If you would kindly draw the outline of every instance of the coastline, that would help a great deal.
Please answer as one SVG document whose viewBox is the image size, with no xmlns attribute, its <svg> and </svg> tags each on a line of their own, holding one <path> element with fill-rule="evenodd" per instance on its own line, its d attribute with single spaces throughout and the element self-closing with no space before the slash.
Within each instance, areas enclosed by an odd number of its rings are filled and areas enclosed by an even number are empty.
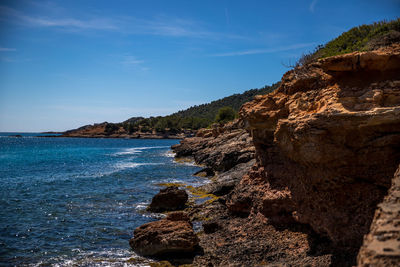
<svg viewBox="0 0 400 267">
<path fill-rule="evenodd" d="M 1 173 L 13 172 L 19 178 L 14 180 L 2 175 L 2 217 L 7 219 L 1 223 L 2 230 L 9 225 L 16 225 L 6 229 L 8 234 L 1 237 L 3 254 L 1 262 L 19 266 L 24 264 L 61 265 L 75 264 L 88 266 L 97 265 L 102 266 L 135 264 L 136 254 L 131 251 L 128 244 L 131 228 L 159 218 L 158 214 L 149 214 L 144 211 L 150 195 L 157 192 L 161 183 L 182 182 L 194 186 L 203 184 L 204 179 L 190 175 L 199 169 L 190 164 L 179 165 L 173 161 L 173 155 L 169 147 L 179 142 L 175 140 L 158 140 L 82 139 L 2 138 L 1 143 Z M 27 252 L 26 256 L 14 258 L 13 256 Z M 47 242 L 51 244 L 52 250 L 48 250 Z M 35 253 L 28 253 L 33 247 Z M 20 163 L 23 167 L 13 167 Z M 48 231 L 40 231 L 44 226 Z M 65 255 L 58 252 L 66 251 Z"/>
<path fill-rule="evenodd" d="M 150 233 L 146 236 L 134 237 L 130 240 L 135 244 L 135 238 L 142 238 L 150 250 L 159 245 L 160 240 L 165 240 L 168 250 L 169 240 L 175 240 L 174 231 L 169 221 L 178 219 L 180 225 L 185 226 L 185 233 L 191 233 L 186 224 L 200 225 L 196 243 L 202 250 L 191 250 L 186 259 L 194 266 L 257 266 L 261 265 L 282 266 L 369 266 L 396 266 L 400 264 L 399 191 L 400 166 L 399 103 L 400 83 L 398 73 L 400 65 L 400 46 L 396 45 L 371 52 L 357 52 L 323 59 L 310 65 L 290 71 L 283 76 L 281 86 L 272 93 L 258 97 L 242 106 L 239 119 L 222 127 L 200 130 L 195 137 L 182 139 L 180 144 L 172 146 L 177 158 L 189 157 L 204 168 L 196 173 L 212 180 L 209 184 L 195 189 L 199 194 L 216 196 L 212 200 L 189 206 L 181 213 L 171 215 L 172 219 L 165 219 L 144 225 Z M 180 264 L 176 255 L 158 255 L 160 260 L 167 260 L 173 264 Z M 186 254 L 185 248 L 173 247 L 177 254 Z M 368 77 L 368 80 L 358 79 L 354 77 Z M 169 233 L 167 237 L 163 236 L 164 231 Z"/>
<path fill-rule="evenodd" d="M 46 135 L 42 135 L 44 136 L 34 136 L 36 137 L 55 138 L 89 138 L 108 139 L 176 139 L 178 140 L 186 138 L 187 137 L 177 136 L 164 136 L 154 135 L 146 136 L 148 135 L 140 136 L 109 136 L 105 135 L 93 136 L 84 136 L 86 135 L 78 136 L 66 136 L 62 135 L 56 136 Z"/>
</svg>

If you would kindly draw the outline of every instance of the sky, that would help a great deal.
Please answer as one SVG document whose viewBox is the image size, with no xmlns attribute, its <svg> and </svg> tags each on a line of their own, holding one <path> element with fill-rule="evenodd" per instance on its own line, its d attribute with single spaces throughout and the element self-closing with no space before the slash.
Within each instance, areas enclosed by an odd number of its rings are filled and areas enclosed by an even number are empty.
<svg viewBox="0 0 400 267">
<path fill-rule="evenodd" d="M 239 1 L 221 0 L 148 0 L 144 1 L 126 0 L 30 1 L 0 0 L 0 131 L 21 132 L 61 131 L 99 122 L 120 122 L 135 116 L 147 116 L 167 115 L 191 106 L 209 102 L 233 94 L 275 83 L 302 54 L 313 50 L 317 45 L 326 43 L 352 27 L 377 21 L 396 19 L 400 13 L 400 0 L 361 0 L 357 1 L 299 0 L 288 1 L 246 0 Z"/>
</svg>

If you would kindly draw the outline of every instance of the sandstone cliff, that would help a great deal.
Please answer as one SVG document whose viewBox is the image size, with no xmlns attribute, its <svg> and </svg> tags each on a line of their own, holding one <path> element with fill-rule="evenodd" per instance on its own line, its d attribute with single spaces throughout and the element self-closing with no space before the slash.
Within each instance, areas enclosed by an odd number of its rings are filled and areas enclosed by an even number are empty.
<svg viewBox="0 0 400 267">
<path fill-rule="evenodd" d="M 337 244 L 342 246 L 359 247 L 363 236 L 368 230 L 376 205 L 380 202 L 390 186 L 392 177 L 400 160 L 400 46 L 396 45 L 382 50 L 331 57 L 289 72 L 284 75 L 280 88 L 274 92 L 246 104 L 242 107 L 240 114 L 247 128 L 251 133 L 256 150 L 258 166 L 249 176 L 245 176 L 229 202 L 229 206 L 232 211 L 245 213 L 260 212 L 267 216 L 277 212 L 271 207 L 279 205 L 279 211 L 293 217 L 296 221 L 310 225 L 318 233 L 328 237 Z"/>
<path fill-rule="evenodd" d="M 283 76 L 280 87 L 275 91 L 245 104 L 240 111 L 240 121 L 235 124 L 237 128 L 203 130 L 198 137 L 184 140 L 174 148 L 178 156 L 193 156 L 196 161 L 217 172 L 234 170 L 236 164 L 246 157 L 247 165 L 242 170 L 243 177 L 228 194 L 211 204 L 194 207 L 193 218 L 206 218 L 204 234 L 200 236 L 200 244 L 204 249 L 204 255 L 195 256 L 194 265 L 259 264 L 282 264 L 325 266 L 351 266 L 356 264 L 356 257 L 365 235 L 372 230 L 365 240 L 359 258 L 359 265 L 375 262 L 367 257 L 381 258 L 389 255 L 391 259 L 381 262 L 391 264 L 400 264 L 400 257 L 397 246 L 397 233 L 390 232 L 382 235 L 382 225 L 398 228 L 398 190 L 392 191 L 380 208 L 375 216 L 375 223 L 371 225 L 377 205 L 381 202 L 391 186 L 393 175 L 400 162 L 400 45 L 396 45 L 369 52 L 358 52 L 327 58 L 288 72 Z M 377 239 L 391 239 L 389 248 L 375 247 Z M 391 226 L 381 222 L 390 218 Z M 255 160 L 249 161 L 250 157 L 255 150 Z M 240 124 L 247 130 L 250 136 L 241 129 Z M 395 210 L 387 213 L 388 208 Z"/>
</svg>

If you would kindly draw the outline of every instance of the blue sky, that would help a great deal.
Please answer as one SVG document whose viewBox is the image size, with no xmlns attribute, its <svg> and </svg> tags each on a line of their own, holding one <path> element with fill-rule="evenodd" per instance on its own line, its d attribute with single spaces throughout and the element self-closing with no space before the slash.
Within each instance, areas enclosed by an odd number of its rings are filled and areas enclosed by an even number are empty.
<svg viewBox="0 0 400 267">
<path fill-rule="evenodd" d="M 279 81 L 283 73 L 289 70 L 283 65 L 295 62 L 300 55 L 334 38 L 352 27 L 385 19 L 394 19 L 400 15 L 400 0 L 329 1 L 325 0 L 261 1 L 195 0 L 177 1 L 157 0 L 135 1 L 126 0 L 100 1 L 8 1 L 0 0 L 0 131 L 30 131 L 65 130 L 96 122 L 119 122 L 133 116 L 145 116 L 166 115 L 193 105 L 207 102 Z"/>
</svg>

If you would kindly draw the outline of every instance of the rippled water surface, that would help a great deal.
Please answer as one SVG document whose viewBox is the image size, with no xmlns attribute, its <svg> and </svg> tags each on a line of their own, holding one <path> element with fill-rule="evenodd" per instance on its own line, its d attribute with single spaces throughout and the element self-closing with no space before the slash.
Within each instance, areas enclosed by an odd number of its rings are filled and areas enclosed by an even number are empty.
<svg viewBox="0 0 400 267">
<path fill-rule="evenodd" d="M 7 137 L 3 134 L 0 139 L 0 265 L 5 266 L 16 265 L 49 266 L 93 266 L 97 265 L 108 266 L 112 265 L 117 266 L 130 265 L 135 255 L 130 249 L 128 242 L 135 227 L 155 219 L 157 215 L 146 212 L 145 208 L 153 196 L 160 188 L 157 183 L 176 182 L 196 185 L 204 182 L 203 178 L 191 176 L 199 167 L 174 162 L 170 147 L 178 140 L 147 140 L 42 138 L 27 136 L 21 138 Z"/>
</svg>

